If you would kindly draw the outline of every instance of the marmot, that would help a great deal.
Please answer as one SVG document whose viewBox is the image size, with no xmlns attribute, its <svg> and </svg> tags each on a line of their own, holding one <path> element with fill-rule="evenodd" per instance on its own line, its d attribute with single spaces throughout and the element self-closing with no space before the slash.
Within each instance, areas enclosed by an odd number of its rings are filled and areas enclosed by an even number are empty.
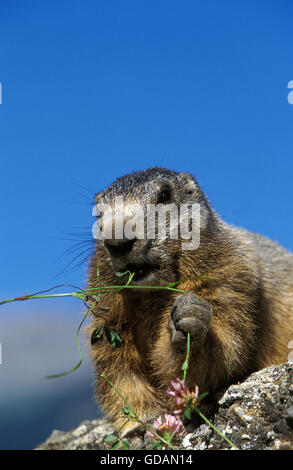
<svg viewBox="0 0 293 470">
<path fill-rule="evenodd" d="M 102 285 L 124 284 L 128 278 L 122 280 L 114 273 L 128 270 L 137 273 L 130 284 L 140 286 L 147 285 L 168 286 L 169 282 L 184 281 L 175 287 L 184 290 L 184 294 L 165 290 L 129 289 L 103 294 L 94 313 L 90 327 L 91 333 L 101 326 L 101 305 L 106 323 L 118 331 L 123 339 L 123 346 L 114 349 L 104 336 L 91 346 L 91 356 L 97 375 L 97 397 L 102 409 L 118 429 L 125 420 L 121 418 L 121 408 L 125 405 L 113 389 L 100 376 L 103 371 L 114 385 L 126 398 L 142 420 L 149 422 L 158 416 L 173 409 L 172 399 L 166 392 L 171 380 L 182 377 L 181 367 L 186 355 L 186 335 L 190 331 L 191 351 L 186 382 L 189 389 L 197 385 L 200 391 L 212 394 L 219 389 L 241 380 L 252 372 L 273 364 L 286 362 L 288 354 L 288 342 L 293 339 L 293 255 L 274 242 L 262 236 L 227 224 L 216 214 L 193 175 L 155 167 L 118 178 L 105 190 L 97 194 L 95 202 L 114 205 L 115 197 L 122 197 L 125 204 L 138 203 L 144 207 L 148 204 L 201 204 L 200 243 L 196 251 L 182 250 L 181 240 L 168 237 L 161 239 L 98 239 L 95 251 L 90 263 L 88 287 L 92 288 Z M 135 423 L 128 423 L 123 433 L 130 432 Z M 191 276 L 198 279 L 185 280 Z M 100 274 L 97 279 L 97 268 Z"/>
</svg>

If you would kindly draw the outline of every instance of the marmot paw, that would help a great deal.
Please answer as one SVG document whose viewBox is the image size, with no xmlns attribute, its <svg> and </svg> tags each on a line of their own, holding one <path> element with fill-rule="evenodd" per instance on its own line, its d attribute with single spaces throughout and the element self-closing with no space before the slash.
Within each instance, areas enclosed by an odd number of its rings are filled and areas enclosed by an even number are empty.
<svg viewBox="0 0 293 470">
<path fill-rule="evenodd" d="M 191 341 L 196 345 L 201 345 L 208 331 L 212 310 L 210 303 L 202 299 L 192 292 L 188 292 L 177 297 L 171 310 L 171 314 L 169 320 L 169 326 L 171 333 L 171 341 L 176 350 L 181 351 L 186 351 L 186 341 L 187 333 L 190 333 Z"/>
</svg>

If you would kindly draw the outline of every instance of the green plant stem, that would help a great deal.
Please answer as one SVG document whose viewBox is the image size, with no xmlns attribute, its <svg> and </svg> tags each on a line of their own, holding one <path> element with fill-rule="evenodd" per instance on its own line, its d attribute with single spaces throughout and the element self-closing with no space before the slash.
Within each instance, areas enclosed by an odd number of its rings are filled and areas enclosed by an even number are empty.
<svg viewBox="0 0 293 470">
<path fill-rule="evenodd" d="M 116 291 L 114 290 L 131 289 L 151 289 L 166 290 L 171 291 L 180 292 L 184 293 L 184 290 L 171 287 L 167 286 L 154 286 L 128 285 L 124 285 L 120 286 L 102 286 L 99 288 L 93 288 L 80 291 L 78 292 L 83 293 L 84 293 L 96 291 L 99 289 L 111 290 Z"/>
<path fill-rule="evenodd" d="M 130 283 L 135 274 L 128 271 L 129 277 L 127 283 L 121 286 L 101 286 L 100 284 L 99 271 L 97 271 L 97 277 L 99 282 L 99 286 L 95 288 L 86 289 L 68 293 L 58 294 L 32 295 L 27 295 L 5 300 L 0 302 L 0 305 L 16 301 L 20 301 L 40 299 L 66 297 L 76 297 L 83 301 L 88 310 L 84 316 L 77 330 L 76 339 L 80 360 L 74 368 L 67 372 L 59 374 L 48 376 L 45 378 L 55 378 L 68 375 L 75 371 L 82 364 L 82 352 L 79 337 L 80 330 L 84 322 L 91 312 L 99 300 L 102 293 L 119 291 L 125 289 L 142 289 L 165 290 L 176 292 L 184 293 L 184 290 L 175 288 L 174 286 L 187 280 L 194 279 L 208 279 L 216 281 L 216 279 L 205 277 L 187 278 L 180 281 L 170 283 L 169 286 L 132 286 Z M 101 376 L 115 391 L 127 405 L 129 410 L 133 414 L 130 418 L 144 425 L 154 436 L 171 449 L 175 449 L 170 443 L 160 436 L 151 428 L 140 420 L 127 400 L 108 378 L 106 376 L 104 371 Z M 202 419 L 236 450 L 240 450 L 225 436 L 202 414 L 198 408 L 194 404 L 194 408 Z M 184 364 L 183 365 L 183 379 L 185 383 L 187 373 L 190 354 L 190 332 L 187 335 L 187 352 Z M 86 297 L 88 293 L 97 293 L 98 298 L 90 308 L 86 302 Z M 121 430 L 126 423 L 124 423 L 120 429 Z"/>
<path fill-rule="evenodd" d="M 139 421 L 140 423 L 144 425 L 147 430 L 154 435 L 154 437 L 161 441 L 161 442 L 165 444 L 172 450 L 176 450 L 176 448 L 169 442 L 162 437 L 157 434 L 153 429 L 146 424 L 141 421 Z"/>
<path fill-rule="evenodd" d="M 227 442 L 236 450 L 239 450 L 225 435 L 221 433 L 221 431 L 212 424 L 200 411 L 197 406 L 194 406 L 194 408 L 201 418 L 215 431 Z"/>
<path fill-rule="evenodd" d="M 57 378 L 69 375 L 70 374 L 79 368 L 82 363 L 83 357 L 79 337 L 80 330 L 84 322 L 91 312 L 95 305 L 96 305 L 97 301 L 88 309 L 88 310 L 80 323 L 76 333 L 76 342 L 80 358 L 80 361 L 70 370 L 66 372 L 58 374 L 51 375 L 44 377 L 47 379 Z"/>
<path fill-rule="evenodd" d="M 175 447 L 163 438 L 160 436 L 151 428 L 145 423 L 142 421 L 140 419 L 135 412 L 127 400 L 124 396 L 114 385 L 107 377 L 104 370 L 104 372 L 100 375 L 114 390 L 122 399 L 125 403 L 133 415 L 133 419 L 141 424 L 158 439 L 165 444 L 172 450 L 175 450 Z M 121 430 L 123 426 L 119 429 Z"/>
<path fill-rule="evenodd" d="M 0 302 L 0 306 L 6 303 L 17 301 L 21 301 L 50 298 L 65 297 L 74 297 L 79 298 L 83 301 L 82 297 L 88 293 L 95 293 L 100 294 L 113 291 L 114 292 L 118 290 L 129 289 L 154 289 L 165 290 L 184 293 L 183 289 L 178 289 L 166 286 L 134 286 L 126 284 L 122 286 L 103 286 L 95 288 L 87 289 L 74 292 L 58 294 L 36 295 L 29 295 L 5 300 Z"/>
<path fill-rule="evenodd" d="M 20 301 L 36 299 L 59 297 L 67 297 L 74 296 L 75 293 L 65 293 L 61 294 L 48 294 L 48 295 L 26 296 L 18 297 L 6 300 L 0 302 L 0 305 L 7 303 L 16 301 Z"/>
<path fill-rule="evenodd" d="M 105 370 L 101 375 L 101 376 L 114 390 L 122 399 L 125 403 L 129 409 L 132 413 L 134 418 L 137 419 L 138 419 L 138 417 L 127 400 L 123 395 L 114 385 L 108 378 L 105 373 Z"/>
<path fill-rule="evenodd" d="M 190 333 L 187 333 L 187 351 L 186 358 L 184 362 L 183 379 L 183 380 L 185 383 L 187 371 L 188 369 L 190 353 Z"/>
<path fill-rule="evenodd" d="M 192 409 L 196 411 L 203 420 L 227 442 L 231 445 L 234 449 L 239 450 L 232 442 L 215 427 L 208 419 L 204 416 L 196 405 L 192 405 Z M 187 351 L 185 360 L 182 366 L 183 372 L 183 380 L 185 383 L 186 379 L 186 376 L 188 368 L 189 363 L 190 351 L 190 333 L 188 333 L 187 336 Z"/>
</svg>

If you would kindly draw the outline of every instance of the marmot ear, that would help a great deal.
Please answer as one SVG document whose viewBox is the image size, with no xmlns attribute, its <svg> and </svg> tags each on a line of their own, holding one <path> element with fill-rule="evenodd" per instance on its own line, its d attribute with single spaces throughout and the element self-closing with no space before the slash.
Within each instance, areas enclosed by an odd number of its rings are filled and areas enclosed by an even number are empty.
<svg viewBox="0 0 293 470">
<path fill-rule="evenodd" d="M 184 192 L 188 194 L 188 195 L 192 195 L 197 196 L 199 192 L 199 189 L 195 179 L 193 176 L 187 173 L 183 172 L 184 173 L 180 173 L 180 175 L 184 184 Z"/>
</svg>

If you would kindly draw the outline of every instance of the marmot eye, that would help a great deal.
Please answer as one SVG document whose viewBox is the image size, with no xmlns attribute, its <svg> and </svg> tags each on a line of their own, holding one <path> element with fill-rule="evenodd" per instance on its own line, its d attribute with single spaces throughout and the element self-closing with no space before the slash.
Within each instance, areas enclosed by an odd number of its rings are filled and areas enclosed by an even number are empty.
<svg viewBox="0 0 293 470">
<path fill-rule="evenodd" d="M 160 203 L 164 203 L 171 202 L 172 198 L 172 192 L 170 188 L 166 187 L 162 189 L 158 196 L 157 201 L 158 205 Z"/>
</svg>

